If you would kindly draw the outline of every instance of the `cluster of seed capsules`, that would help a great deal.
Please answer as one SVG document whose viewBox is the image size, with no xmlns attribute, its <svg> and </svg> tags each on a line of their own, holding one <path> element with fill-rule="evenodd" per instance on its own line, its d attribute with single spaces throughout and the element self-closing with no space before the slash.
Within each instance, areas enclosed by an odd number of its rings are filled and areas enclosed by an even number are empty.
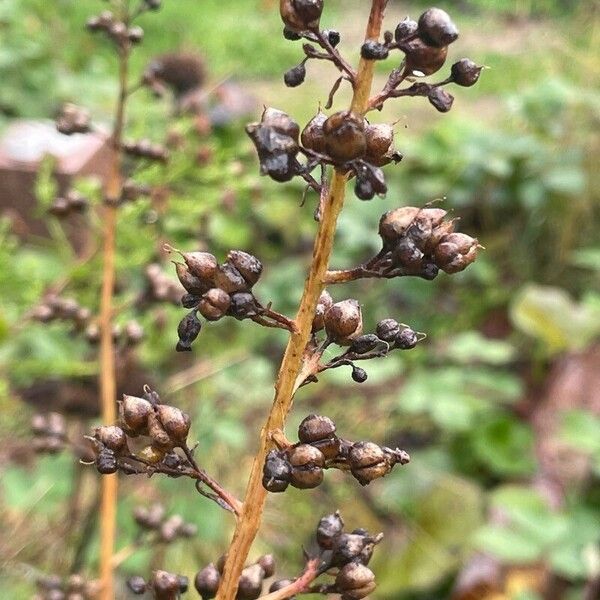
<svg viewBox="0 0 600 600">
<path fill-rule="evenodd" d="M 198 313 L 208 321 L 217 321 L 226 316 L 231 316 L 239 320 L 250 319 L 261 321 L 262 318 L 271 318 L 274 313 L 260 304 L 252 292 L 253 287 L 261 276 L 263 266 L 259 259 L 248 253 L 238 250 L 230 250 L 224 263 L 219 264 L 215 256 L 207 252 L 180 252 L 184 262 L 176 262 L 176 271 L 179 280 L 187 292 L 180 301 L 184 308 L 192 309 L 181 321 L 178 327 L 179 342 L 176 347 L 176 351 L 190 351 L 192 342 L 199 336 L 202 325 Z"/>
<path fill-rule="evenodd" d="M 54 412 L 48 413 L 37 413 L 32 416 L 30 424 L 30 428 L 33 435 L 33 450 L 38 453 L 54 454 L 60 452 L 64 449 L 67 442 L 67 427 L 65 419 L 60 413 Z"/>
<path fill-rule="evenodd" d="M 410 461 L 409 455 L 404 450 L 381 447 L 375 443 L 366 441 L 353 442 L 337 437 L 335 423 L 329 417 L 311 414 L 302 421 L 298 430 L 298 443 L 276 450 L 270 451 L 263 468 L 263 487 L 270 492 L 284 492 L 290 485 L 299 489 L 309 489 L 317 487 L 323 482 L 325 469 L 334 468 L 350 472 L 359 483 L 364 486 L 379 478 L 386 476 L 397 464 L 404 465 Z"/>
<path fill-rule="evenodd" d="M 163 570 L 155 570 L 147 580 L 138 575 L 128 579 L 127 586 L 132 593 L 136 595 L 144 595 L 149 591 L 156 600 L 177 600 L 180 596 L 188 591 L 189 585 L 189 581 L 186 576 L 168 572 Z"/>
<path fill-rule="evenodd" d="M 31 600 L 95 600 L 100 597 L 100 583 L 96 580 L 87 580 L 79 574 L 70 575 L 65 581 L 60 576 L 52 575 L 41 577 L 36 581 L 36 593 Z"/>
<path fill-rule="evenodd" d="M 181 468 L 185 465 L 184 458 L 173 450 L 185 446 L 191 423 L 189 415 L 176 407 L 161 403 L 160 398 L 156 392 L 146 388 L 143 398 L 125 395 L 119 405 L 120 426 L 107 425 L 96 428 L 93 437 L 89 437 L 95 454 L 95 465 L 100 474 L 111 474 L 120 470 L 128 475 L 140 472 L 131 461 L 150 466 L 160 467 L 171 476 L 185 475 Z M 133 454 L 130 444 L 133 439 L 140 437 L 149 438 L 149 444 L 145 445 L 138 451 Z"/>
<path fill-rule="evenodd" d="M 143 29 L 138 26 L 129 26 L 118 18 L 110 10 L 104 10 L 99 15 L 89 18 L 86 24 L 87 29 L 91 32 L 99 32 L 104 34 L 119 47 L 135 44 L 139 44 L 143 39 L 144 35 Z M 143 3 L 150 9 L 150 2 Z M 160 7 L 160 3 L 157 3 L 156 10 Z"/>
<path fill-rule="evenodd" d="M 264 581 L 274 575 L 275 571 L 275 561 L 273 556 L 269 554 L 261 556 L 258 560 L 244 568 L 240 577 L 236 599 L 239 600 L 255 600 L 262 595 Z M 217 593 L 224 567 L 226 557 L 222 555 L 216 564 L 211 563 L 199 571 L 195 574 L 194 585 L 203 600 L 209 600 L 215 597 Z"/>
<path fill-rule="evenodd" d="M 274 108 L 266 108 L 260 122 L 247 125 L 246 131 L 256 147 L 260 163 L 260 172 L 279 182 L 289 181 L 296 176 L 301 176 L 315 189 L 320 190 L 320 185 L 309 174 L 319 165 L 332 165 L 356 175 L 355 192 L 360 199 L 371 200 L 376 194 L 384 195 L 387 191 L 384 174 L 380 167 L 391 162 L 399 162 L 403 156 L 393 149 L 393 128 L 387 124 L 373 124 L 349 111 L 337 112 L 327 117 L 321 110 L 312 118 L 301 132 L 299 126 L 288 114 Z M 306 156 L 304 163 L 299 160 L 299 154 Z"/>
<path fill-rule="evenodd" d="M 158 502 L 147 507 L 143 506 L 138 506 L 134 508 L 133 515 L 135 523 L 144 531 L 153 534 L 155 541 L 163 543 L 171 543 L 181 538 L 190 538 L 196 535 L 197 531 L 197 527 L 192 523 L 186 522 L 182 516 L 178 514 L 167 516 L 164 506 Z"/>
<path fill-rule="evenodd" d="M 357 300 L 349 299 L 334 303 L 330 294 L 325 289 L 319 297 L 313 321 L 310 349 L 320 354 L 332 343 L 347 348 L 344 352 L 325 363 L 317 366 L 316 370 L 306 381 L 315 383 L 317 374 L 326 370 L 350 365 L 352 379 L 358 383 L 367 381 L 367 374 L 365 370 L 357 366 L 355 362 L 386 356 L 392 350 L 411 350 L 426 336 L 422 333 L 416 332 L 409 326 L 390 318 L 381 320 L 377 324 L 375 333 L 363 333 L 362 310 Z M 320 331 L 325 331 L 325 341 L 319 342 L 319 336 Z"/>
<path fill-rule="evenodd" d="M 366 267 L 379 276 L 390 277 L 412 275 L 430 279 L 435 278 L 440 270 L 450 274 L 460 272 L 476 260 L 480 246 L 477 239 L 454 231 L 455 220 L 444 220 L 448 212 L 440 208 L 425 207 L 421 208 L 406 206 L 384 213 L 379 224 L 379 234 L 382 239 L 382 250 Z"/>
<path fill-rule="evenodd" d="M 82 334 L 88 343 L 95 346 L 100 340 L 100 328 L 92 314 L 91 310 L 80 305 L 75 299 L 54 294 L 49 294 L 31 311 L 31 318 L 42 323 L 49 323 L 55 321 L 71 323 L 75 332 Z M 144 328 L 135 320 L 129 320 L 123 326 L 115 324 L 112 331 L 113 341 L 124 348 L 134 347 L 144 339 Z"/>
</svg>

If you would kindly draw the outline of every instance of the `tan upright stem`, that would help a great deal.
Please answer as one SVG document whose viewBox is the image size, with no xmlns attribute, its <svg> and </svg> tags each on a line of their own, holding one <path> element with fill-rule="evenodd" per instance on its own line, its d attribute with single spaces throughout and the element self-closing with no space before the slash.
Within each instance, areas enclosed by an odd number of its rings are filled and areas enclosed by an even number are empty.
<svg viewBox="0 0 600 600">
<path fill-rule="evenodd" d="M 128 66 L 129 48 L 120 48 L 119 53 L 119 92 L 111 141 L 112 151 L 110 170 L 105 185 L 105 193 L 103 241 L 103 262 L 99 325 L 101 334 L 100 345 L 100 386 L 102 421 L 106 424 L 113 424 L 116 419 L 116 394 L 115 357 L 113 339 L 113 308 L 112 304 L 115 279 L 115 264 L 117 208 L 122 186 L 121 159 L 121 146 L 127 94 Z M 113 556 L 115 544 L 117 501 L 117 474 L 101 477 L 102 493 L 100 515 L 100 560 L 101 600 L 113 600 L 115 596 L 113 571 L 114 567 Z"/>
<path fill-rule="evenodd" d="M 274 446 L 270 434 L 276 430 L 283 430 L 287 416 L 291 408 L 297 379 L 302 369 L 304 351 L 308 343 L 312 327 L 312 323 L 318 299 L 324 287 L 324 280 L 332 250 L 338 217 L 343 207 L 347 176 L 336 170 L 331 180 L 328 197 L 325 203 L 313 249 L 312 261 L 295 321 L 296 332 L 292 333 L 282 360 L 277 379 L 273 404 L 260 436 L 260 445 L 252 466 L 241 515 L 238 521 L 228 553 L 221 584 L 217 596 L 217 600 L 235 600 L 239 578 L 246 562 L 250 549 L 259 529 L 267 493 L 262 484 L 262 470 L 268 452 Z M 366 111 L 372 85 L 373 69 L 371 61 L 360 60 L 351 110 L 362 115 Z M 366 34 L 367 39 L 379 37 L 386 0 L 372 0 L 372 7 Z"/>
</svg>

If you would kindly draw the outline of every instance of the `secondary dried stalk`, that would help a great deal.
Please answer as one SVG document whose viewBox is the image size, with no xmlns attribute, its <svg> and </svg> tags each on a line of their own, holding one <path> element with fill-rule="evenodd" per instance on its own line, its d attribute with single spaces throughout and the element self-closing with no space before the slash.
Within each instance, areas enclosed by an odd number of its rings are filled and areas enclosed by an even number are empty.
<svg viewBox="0 0 600 600">
<path fill-rule="evenodd" d="M 115 279 L 115 263 L 117 208 L 122 185 L 121 160 L 121 145 L 124 122 L 127 91 L 129 48 L 124 46 L 119 52 L 119 92 L 111 141 L 112 149 L 111 165 L 105 188 L 103 259 L 102 284 L 100 306 L 100 387 L 102 414 L 102 419 L 105 424 L 112 424 L 116 419 L 116 400 L 115 357 L 112 330 L 113 309 L 112 304 Z M 114 598 L 113 555 L 115 544 L 118 475 L 114 474 L 101 478 L 102 494 L 100 514 L 100 578 L 102 587 L 101 600 L 110 600 Z"/>
<path fill-rule="evenodd" d="M 297 379 L 303 367 L 304 350 L 309 340 L 313 318 L 318 300 L 322 291 L 332 249 L 338 216 L 343 208 L 347 175 L 335 170 L 331 181 L 328 198 L 324 205 L 314 246 L 311 265 L 295 320 L 296 332 L 291 335 L 279 370 L 274 400 L 267 420 L 261 432 L 259 449 L 254 459 L 242 509 L 228 553 L 221 584 L 218 591 L 217 600 L 233 600 L 236 595 L 239 579 L 247 559 L 250 549 L 259 529 L 267 493 L 262 484 L 262 469 L 268 452 L 273 445 L 271 434 L 276 430 L 282 430 L 291 407 Z M 360 60 L 351 108 L 357 114 L 364 114 L 367 108 L 372 85 L 373 73 L 372 61 Z M 379 37 L 387 0 L 373 0 L 365 39 L 375 39 Z"/>
</svg>

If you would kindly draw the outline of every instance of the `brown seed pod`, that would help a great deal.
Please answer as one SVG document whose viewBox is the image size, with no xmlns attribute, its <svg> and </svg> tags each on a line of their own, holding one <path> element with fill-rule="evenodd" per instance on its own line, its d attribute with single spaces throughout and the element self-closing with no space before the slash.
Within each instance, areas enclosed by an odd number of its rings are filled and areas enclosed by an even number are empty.
<svg viewBox="0 0 600 600">
<path fill-rule="evenodd" d="M 264 572 L 264 577 L 267 578 L 274 576 L 276 565 L 274 557 L 271 553 L 260 557 L 257 562 L 262 568 Z"/>
<path fill-rule="evenodd" d="M 464 58 L 452 64 L 451 71 L 451 76 L 453 81 L 458 85 L 465 87 L 473 86 L 479 79 L 483 67 L 478 65 L 468 58 Z"/>
<path fill-rule="evenodd" d="M 386 459 L 386 455 L 383 449 L 373 442 L 357 442 L 351 448 L 348 456 L 348 460 L 352 474 L 359 482 L 363 486 L 378 478 L 383 477 L 390 472 L 391 466 Z"/>
<path fill-rule="evenodd" d="M 457 39 L 459 34 L 458 30 L 448 14 L 443 10 L 435 7 L 427 10 L 420 17 L 418 23 L 418 29 L 419 35 L 426 44 L 437 47 L 445 47 L 452 43 Z"/>
<path fill-rule="evenodd" d="M 301 142 L 304 148 L 308 149 L 323 155 L 326 151 L 325 134 L 324 136 L 323 126 L 328 117 L 320 110 L 307 124 L 303 130 L 301 136 Z"/>
<path fill-rule="evenodd" d="M 325 314 L 333 304 L 332 296 L 324 289 L 319 298 L 315 311 L 315 315 L 313 320 L 312 331 L 315 332 L 322 330 L 325 326 L 324 319 Z"/>
<path fill-rule="evenodd" d="M 146 435 L 148 431 L 148 417 L 153 412 L 151 403 L 144 399 L 134 396 L 124 395 L 119 408 L 121 422 L 126 427 L 128 435 Z"/>
<path fill-rule="evenodd" d="M 322 452 L 318 449 L 311 445 L 305 444 L 301 444 L 292 449 L 289 453 L 289 461 L 292 468 L 290 478 L 291 485 L 300 489 L 310 489 L 316 487 L 322 483 L 323 479 L 323 467 L 325 463 L 325 458 Z"/>
<path fill-rule="evenodd" d="M 476 260 L 478 252 L 479 246 L 478 240 L 462 233 L 451 233 L 443 238 L 435 250 L 435 262 L 441 269 L 450 274 L 460 272 Z"/>
<path fill-rule="evenodd" d="M 401 44 L 400 49 L 406 54 L 406 70 L 412 74 L 419 72 L 426 76 L 433 74 L 440 70 L 446 61 L 448 50 L 447 46 L 437 47 L 428 45 L 418 37 L 408 42 Z"/>
<path fill-rule="evenodd" d="M 127 449 L 127 438 L 123 429 L 117 426 L 102 426 L 95 429 L 94 436 L 99 442 L 117 454 L 121 453 Z"/>
<path fill-rule="evenodd" d="M 263 568 L 258 563 L 244 568 L 239 580 L 238 591 L 236 596 L 237 600 L 255 600 L 261 595 L 263 582 L 265 575 Z"/>
<path fill-rule="evenodd" d="M 154 572 L 149 584 L 154 592 L 156 600 L 174 600 L 179 594 L 179 577 L 175 574 L 160 570 Z"/>
<path fill-rule="evenodd" d="M 288 488 L 292 468 L 286 458 L 279 452 L 272 450 L 267 456 L 263 470 L 263 475 L 262 484 L 265 489 L 273 493 L 279 493 L 284 491 Z"/>
<path fill-rule="evenodd" d="M 231 303 L 229 294 L 220 288 L 212 288 L 203 295 L 198 305 L 199 312 L 209 321 L 216 321 L 223 317 L 227 312 Z"/>
<path fill-rule="evenodd" d="M 323 124 L 323 130 L 325 137 L 325 143 L 327 152 L 332 159 L 339 163 L 344 163 L 364 156 L 367 144 L 365 133 L 365 124 L 363 118 L 349 111 L 340 111 L 330 116 Z"/>
<path fill-rule="evenodd" d="M 332 420 L 325 416 L 310 415 L 301 422 L 298 432 L 298 437 L 300 442 L 310 444 L 321 451 L 327 460 L 335 458 L 340 453 L 340 441 L 335 433 L 336 427 Z"/>
<path fill-rule="evenodd" d="M 169 436 L 171 441 L 179 445 L 184 443 L 188 435 L 191 423 L 189 415 L 178 408 L 171 406 L 162 404 L 157 407 L 158 416 L 164 429 Z"/>
<path fill-rule="evenodd" d="M 231 250 L 227 256 L 227 261 L 236 268 L 245 280 L 249 287 L 252 287 L 257 282 L 261 275 L 263 269 L 263 265 L 258 258 L 248 253 L 238 250 Z"/>
<path fill-rule="evenodd" d="M 342 567 L 336 577 L 335 584 L 338 591 L 342 592 L 342 597 L 345 600 L 360 600 L 364 598 L 374 591 L 376 587 L 374 574 L 369 568 L 362 564 L 357 562 L 351 562 Z"/>
<path fill-rule="evenodd" d="M 192 274 L 188 267 L 183 263 L 175 263 L 177 277 L 182 285 L 189 294 L 201 295 L 211 288 L 210 282 L 204 281 Z"/>
<path fill-rule="evenodd" d="M 237 268 L 228 262 L 227 262 L 220 265 L 215 276 L 215 286 L 223 290 L 228 294 L 232 294 L 238 292 L 245 292 L 249 291 L 249 287 L 246 281 Z"/>
<path fill-rule="evenodd" d="M 360 307 L 357 301 L 353 299 L 349 299 L 334 304 L 325 314 L 324 319 L 325 329 L 330 339 L 339 345 L 349 345 L 354 338 L 362 334 L 362 315 Z"/>
<path fill-rule="evenodd" d="M 318 28 L 324 4 L 323 0 L 280 0 L 280 14 L 283 22 L 288 29 L 295 32 L 301 32 Z"/>
<path fill-rule="evenodd" d="M 220 582 L 220 574 L 214 564 L 210 563 L 196 574 L 194 581 L 194 585 L 196 589 L 201 596 L 203 600 L 210 600 L 216 596 Z"/>
<path fill-rule="evenodd" d="M 279 133 L 289 137 L 297 143 L 300 135 L 300 129 L 298 124 L 286 113 L 272 107 L 267 107 L 262 114 L 261 125 L 274 130 Z"/>
<path fill-rule="evenodd" d="M 174 447 L 174 442 L 171 438 L 170 434 L 164 428 L 157 414 L 153 410 L 148 417 L 148 434 L 152 441 L 152 445 L 166 451 L 170 450 Z"/>
<path fill-rule="evenodd" d="M 383 241 L 385 247 L 389 247 L 394 246 L 412 223 L 422 209 L 416 207 L 407 206 L 383 213 L 379 223 L 379 234 Z"/>
<path fill-rule="evenodd" d="M 198 252 L 185 252 L 181 254 L 191 274 L 198 278 L 208 286 L 212 282 L 217 270 L 218 264 L 215 256 L 210 253 L 197 251 Z"/>
<path fill-rule="evenodd" d="M 366 147 L 365 160 L 380 167 L 382 162 L 385 163 L 385 156 L 392 144 L 394 135 L 392 126 L 384 122 L 379 124 L 370 124 L 365 127 Z"/>
<path fill-rule="evenodd" d="M 239 293 L 232 294 L 230 298 L 231 303 L 228 312 L 228 314 L 240 320 L 258 315 L 261 309 L 253 295 L 248 292 L 237 292 Z"/>
<path fill-rule="evenodd" d="M 320 547 L 324 549 L 331 549 L 333 546 L 335 538 L 343 532 L 344 523 L 338 511 L 336 513 L 325 516 L 319 522 L 316 533 L 317 542 Z"/>
</svg>

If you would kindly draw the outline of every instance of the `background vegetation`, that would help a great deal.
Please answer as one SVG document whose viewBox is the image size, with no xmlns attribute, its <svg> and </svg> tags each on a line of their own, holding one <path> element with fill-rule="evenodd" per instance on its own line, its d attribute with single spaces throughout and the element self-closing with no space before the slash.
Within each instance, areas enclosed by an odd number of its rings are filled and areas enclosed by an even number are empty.
<svg viewBox="0 0 600 600">
<path fill-rule="evenodd" d="M 334 474 L 314 493 L 291 491 L 271 499 L 256 552 L 270 550 L 280 558 L 280 574 L 293 575 L 300 563 L 300 550 L 322 512 L 339 507 L 349 523 L 389 532 L 375 563 L 381 599 L 448 598 L 463 567 L 483 551 L 507 568 L 497 591 L 504 598 L 542 598 L 539 578 L 546 577 L 569 598 L 579 598 L 589 581 L 599 576 L 600 487 L 600 386 L 589 383 L 600 368 L 600 254 L 597 156 L 600 113 L 599 19 L 593 2 L 548 0 L 440 2 L 461 26 L 461 40 L 451 49 L 488 66 L 477 88 L 456 92 L 455 110 L 443 118 L 417 99 L 392 103 L 380 119 L 397 120 L 397 146 L 407 157 L 397 169 L 388 168 L 388 198 L 365 203 L 350 198 L 341 221 L 335 264 L 350 265 L 377 246 L 376 225 L 381 212 L 403 204 L 421 205 L 439 197 L 462 218 L 462 230 L 477 235 L 487 251 L 465 274 L 432 282 L 401 280 L 372 286 L 367 280 L 332 293 L 360 297 L 368 326 L 390 315 L 428 334 L 427 344 L 369 367 L 369 381 L 358 387 L 341 368 L 299 395 L 290 429 L 311 411 L 336 419 L 339 430 L 408 449 L 413 463 L 365 490 Z M 176 49 L 199 50 L 206 58 L 211 88 L 227 78 L 257 100 L 253 115 L 200 135 L 191 119 L 173 119 L 171 106 L 142 92 L 133 100 L 128 131 L 162 139 L 165 131 L 181 140 L 168 167 L 145 168 L 138 179 L 162 186 L 165 193 L 123 208 L 119 228 L 119 322 L 134 317 L 144 325 L 147 337 L 135 354 L 136 367 L 163 395 L 192 414 L 202 464 L 240 495 L 260 426 L 272 396 L 272 382 L 286 335 L 228 321 L 204 329 L 191 357 L 174 354 L 179 308 L 159 304 L 140 312 L 133 301 L 144 287 L 144 265 L 161 258 L 162 241 L 187 249 L 208 248 L 220 256 L 236 246 L 261 256 L 267 270 L 258 295 L 291 312 L 299 296 L 314 227 L 311 201 L 299 209 L 301 187 L 280 187 L 258 177 L 257 163 L 242 127 L 265 104 L 288 110 L 303 124 L 326 97 L 332 73 L 310 77 L 300 90 L 283 89 L 282 73 L 299 60 L 299 48 L 281 38 L 277 12 L 269 0 L 166 0 L 160 16 L 141 19 L 148 40 L 134 56 L 139 71 L 153 55 Z M 70 454 L 40 458 L 31 453 L 28 425 L 34 407 L 22 403 L 20 391 L 43 379 L 89 386 L 96 369 L 94 351 L 60 324 L 39 325 L 24 318 L 54 281 L 68 276 L 67 294 L 92 308 L 97 306 L 99 256 L 79 265 L 59 225 L 51 225 L 49 238 L 18 239 L 7 220 L 0 222 L 0 587 L 7 598 L 29 598 L 38 572 L 67 573 L 82 535 L 82 522 L 72 518 L 74 486 L 79 490 L 77 511 L 94 503 L 96 474 L 79 468 Z M 103 6 L 96 0 L 2 0 L 0 10 L 0 129 L 16 118 L 49 118 L 65 99 L 88 105 L 101 122 L 109 119 L 115 90 L 113 54 L 82 29 L 85 19 Z M 157 499 L 199 526 L 198 538 L 158 550 L 139 550 L 121 565 L 122 576 L 158 565 L 189 575 L 222 552 L 230 533 L 230 520 L 182 481 L 129 479 L 123 482 L 119 510 L 119 544 L 126 547 L 135 538 L 132 507 Z M 364 3 L 328 0 L 325 24 L 342 29 L 344 47 L 357 51 Z M 39 216 L 52 198 L 53 184 L 47 164 L 38 177 Z M 389 26 L 407 13 L 416 16 L 423 2 L 390 2 Z M 84 569 L 94 575 L 97 543 L 92 535 Z M 98 183 L 82 179 L 76 186 L 98 201 Z M 36 408 L 53 406 L 54 397 L 41 395 Z M 86 420 L 72 411 L 72 428 Z M 88 221 L 93 232 L 99 227 L 92 212 Z"/>
</svg>

